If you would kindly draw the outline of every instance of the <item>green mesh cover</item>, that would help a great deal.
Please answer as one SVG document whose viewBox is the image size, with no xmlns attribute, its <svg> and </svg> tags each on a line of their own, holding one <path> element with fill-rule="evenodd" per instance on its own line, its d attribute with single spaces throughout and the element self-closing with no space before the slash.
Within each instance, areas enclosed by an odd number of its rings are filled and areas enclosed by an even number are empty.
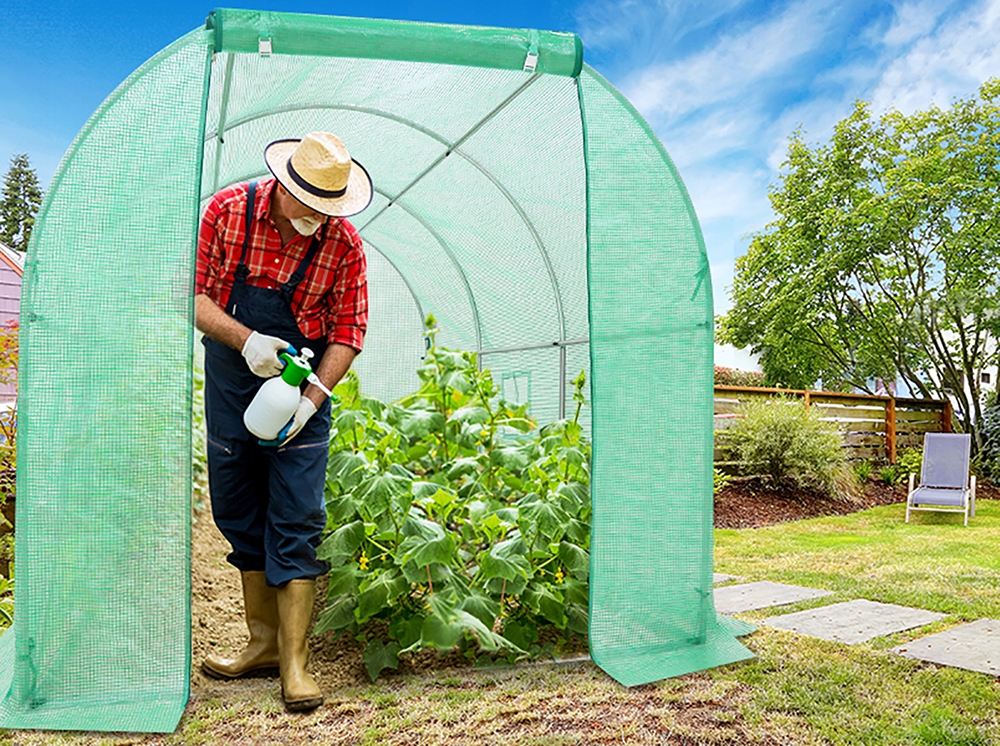
<svg viewBox="0 0 1000 746">
<path fill-rule="evenodd" d="M 190 659 L 189 569 L 192 280 L 197 220 L 207 198 L 226 184 L 267 175 L 261 157 L 267 142 L 319 130 L 336 131 L 375 179 L 373 205 L 353 219 L 369 254 L 370 330 L 356 367 L 368 393 L 391 400 L 413 390 L 424 346 L 422 319 L 432 312 L 440 322 L 440 344 L 477 351 L 508 399 L 528 402 L 540 423 L 560 417 L 572 406 L 570 380 L 586 369 L 592 383 L 593 515 L 590 642 L 595 661 L 625 685 L 642 683 L 749 657 L 735 639 L 746 627 L 716 620 L 712 597 L 712 315 L 709 270 L 696 219 L 682 184 L 656 137 L 623 98 L 583 62 L 579 38 L 569 34 L 225 10 L 144 65 L 117 90 L 86 125 L 53 180 L 29 252 L 23 296 L 17 533 L 16 625 L 0 641 L 0 727 L 164 731 L 175 728 L 188 694 Z"/>
</svg>

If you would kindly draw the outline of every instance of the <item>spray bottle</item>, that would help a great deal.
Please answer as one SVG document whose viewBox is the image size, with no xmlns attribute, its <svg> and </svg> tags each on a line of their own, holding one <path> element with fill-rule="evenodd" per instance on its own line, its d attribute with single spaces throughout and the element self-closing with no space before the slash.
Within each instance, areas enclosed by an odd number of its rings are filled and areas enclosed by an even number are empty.
<svg viewBox="0 0 1000 746">
<path fill-rule="evenodd" d="M 293 348 L 277 355 L 286 364 L 281 375 L 267 380 L 261 387 L 244 413 L 244 423 L 250 432 L 262 440 L 269 441 L 276 439 L 281 430 L 295 414 L 300 401 L 301 393 L 299 388 L 302 381 L 314 376 L 309 360 L 314 356 L 311 350 L 303 348 L 297 356 Z"/>
</svg>

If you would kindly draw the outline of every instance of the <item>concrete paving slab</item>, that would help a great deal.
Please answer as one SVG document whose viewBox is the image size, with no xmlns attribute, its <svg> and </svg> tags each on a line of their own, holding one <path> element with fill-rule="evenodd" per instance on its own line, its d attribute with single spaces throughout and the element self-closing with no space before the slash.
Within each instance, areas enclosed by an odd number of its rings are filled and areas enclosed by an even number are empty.
<svg viewBox="0 0 1000 746">
<path fill-rule="evenodd" d="M 765 581 L 728 586 L 714 590 L 716 612 L 730 614 L 788 604 L 810 599 L 831 595 L 829 591 Z"/>
<path fill-rule="evenodd" d="M 983 619 L 975 622 L 959 626 L 940 633 L 918 639 L 892 649 L 893 651 L 907 657 L 947 666 L 985 673 L 994 676 L 1000 676 L 1000 621 L 992 619 Z"/>
<path fill-rule="evenodd" d="M 716 584 L 729 581 L 738 579 L 737 576 L 719 573 L 713 573 L 713 583 Z"/>
<path fill-rule="evenodd" d="M 888 635 L 928 624 L 944 618 L 944 614 L 913 608 L 864 600 L 854 600 L 804 611 L 764 619 L 761 624 L 823 639 L 848 644 L 858 644 L 880 636 Z"/>
</svg>

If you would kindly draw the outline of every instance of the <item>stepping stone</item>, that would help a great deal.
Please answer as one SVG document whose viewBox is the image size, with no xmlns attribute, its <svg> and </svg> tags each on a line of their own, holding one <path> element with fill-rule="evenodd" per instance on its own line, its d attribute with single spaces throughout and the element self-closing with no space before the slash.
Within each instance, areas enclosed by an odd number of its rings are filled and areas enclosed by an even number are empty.
<svg viewBox="0 0 1000 746">
<path fill-rule="evenodd" d="M 726 574 L 717 573 L 713 573 L 713 583 L 717 584 L 728 581 L 737 579 L 737 576 L 730 575 Z"/>
<path fill-rule="evenodd" d="M 714 590 L 715 608 L 718 613 L 730 614 L 775 606 L 784 605 L 814 598 L 832 595 L 831 591 L 821 590 L 766 581 L 759 581 L 751 583 L 728 586 Z"/>
<path fill-rule="evenodd" d="M 963 625 L 898 646 L 892 651 L 907 657 L 947 666 L 985 673 L 994 676 L 1000 676 L 1000 621 L 992 619 L 983 619 L 975 622 Z"/>
<path fill-rule="evenodd" d="M 761 624 L 823 639 L 848 644 L 857 644 L 882 636 L 929 624 L 944 618 L 944 614 L 896 605 L 862 600 L 854 600 L 795 613 L 772 617 L 764 620 Z"/>
</svg>

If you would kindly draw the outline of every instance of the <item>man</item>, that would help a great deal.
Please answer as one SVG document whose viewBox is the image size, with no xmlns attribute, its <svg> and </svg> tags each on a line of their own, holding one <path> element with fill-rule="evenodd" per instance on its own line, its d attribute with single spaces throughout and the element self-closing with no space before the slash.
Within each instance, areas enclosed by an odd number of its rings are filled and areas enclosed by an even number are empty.
<svg viewBox="0 0 1000 746">
<path fill-rule="evenodd" d="M 226 679 L 280 672 L 283 699 L 289 711 L 310 710 L 323 703 L 321 692 L 306 668 L 308 657 L 307 635 L 313 606 L 315 578 L 328 570 L 327 564 L 317 559 L 315 550 L 325 523 L 324 489 L 330 422 L 328 393 L 342 377 L 362 347 L 367 321 L 366 263 L 359 235 L 343 217 L 361 212 L 372 201 L 372 182 L 363 167 L 351 158 L 342 142 L 333 134 L 316 131 L 299 140 L 281 140 L 268 144 L 264 158 L 274 178 L 229 187 L 214 195 L 202 219 L 198 247 L 195 307 L 196 327 L 205 334 L 205 395 L 209 483 L 214 520 L 234 549 L 227 560 L 241 571 L 249 644 L 234 660 L 208 655 L 201 668 L 209 676 Z M 321 386 L 305 384 L 296 413 L 275 442 L 262 443 L 246 429 L 242 415 L 264 381 L 283 370 L 277 354 L 290 347 L 312 349 Z"/>
</svg>

